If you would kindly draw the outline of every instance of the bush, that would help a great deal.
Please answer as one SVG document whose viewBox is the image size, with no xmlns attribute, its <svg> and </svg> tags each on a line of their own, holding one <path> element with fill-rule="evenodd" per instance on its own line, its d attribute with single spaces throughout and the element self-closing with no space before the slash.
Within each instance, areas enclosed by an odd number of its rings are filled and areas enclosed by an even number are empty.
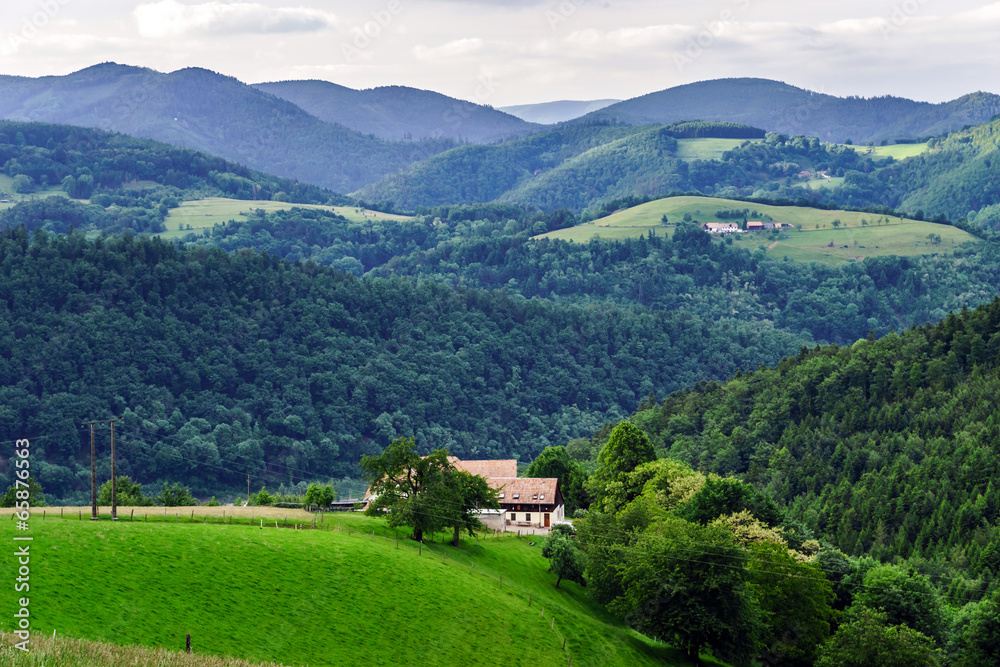
<svg viewBox="0 0 1000 667">
<path fill-rule="evenodd" d="M 251 495 L 251 505 L 264 506 L 272 505 L 275 501 L 274 497 L 267 491 L 265 487 L 262 487 L 259 493 Z"/>
<path fill-rule="evenodd" d="M 164 486 L 162 491 L 156 500 L 158 504 L 166 507 L 185 506 L 192 506 L 197 505 L 197 502 L 190 493 L 189 489 L 182 487 L 176 482 L 171 488 L 165 481 Z"/>
<path fill-rule="evenodd" d="M 10 486 L 0 498 L 0 507 L 14 507 L 17 502 L 27 500 L 30 507 L 45 507 L 45 497 L 41 486 L 31 476 L 27 480 L 27 489 L 28 493 L 27 498 L 18 498 L 16 484 Z M 24 491 L 23 487 L 20 491 Z"/>
<path fill-rule="evenodd" d="M 116 487 L 117 505 L 124 506 L 151 506 L 155 504 L 153 499 L 143 495 L 141 485 L 133 481 L 129 476 L 117 476 Z M 110 478 L 100 486 L 98 492 L 98 504 L 102 506 L 110 506 L 112 502 L 112 486 Z"/>
</svg>

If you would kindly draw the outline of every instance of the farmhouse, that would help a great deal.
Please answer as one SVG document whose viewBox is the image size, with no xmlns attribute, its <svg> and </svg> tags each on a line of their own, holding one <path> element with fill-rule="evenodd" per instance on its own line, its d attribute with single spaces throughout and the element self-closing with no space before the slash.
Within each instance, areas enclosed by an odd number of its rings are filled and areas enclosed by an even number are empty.
<svg viewBox="0 0 1000 667">
<path fill-rule="evenodd" d="M 765 223 L 758 221 L 748 221 L 746 224 L 746 231 L 757 231 L 765 229 Z"/>
<path fill-rule="evenodd" d="M 740 231 L 738 223 L 732 222 L 728 222 L 726 223 L 705 223 L 702 225 L 702 229 L 710 233 L 735 233 Z"/>
<path fill-rule="evenodd" d="M 556 478 L 517 478 L 517 460 L 497 460 L 463 461 L 453 457 L 449 459 L 457 469 L 486 478 L 490 486 L 499 492 L 500 511 L 484 511 L 480 516 L 480 520 L 491 529 L 503 531 L 519 530 L 534 533 L 546 533 L 555 523 L 565 520 L 564 501 Z"/>
</svg>

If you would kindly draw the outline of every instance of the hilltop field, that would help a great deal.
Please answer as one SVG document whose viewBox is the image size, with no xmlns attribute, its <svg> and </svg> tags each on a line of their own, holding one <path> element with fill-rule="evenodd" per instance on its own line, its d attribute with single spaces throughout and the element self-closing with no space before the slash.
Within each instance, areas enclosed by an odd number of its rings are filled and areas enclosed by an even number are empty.
<svg viewBox="0 0 1000 667">
<path fill-rule="evenodd" d="M 354 514 L 327 513 L 310 529 L 314 516 L 298 510 L 249 508 L 119 508 L 120 521 L 112 524 L 106 507 L 99 522 L 89 521 L 89 507 L 34 509 L 31 524 L 31 611 L 34 636 L 79 638 L 112 644 L 183 649 L 185 634 L 191 633 L 195 653 L 293 665 L 328 665 L 361 664 L 435 665 L 518 664 L 572 665 L 687 665 L 684 655 L 633 632 L 590 601 L 584 589 L 565 580 L 557 590 L 539 543 L 508 536 L 463 540 L 460 550 L 442 544 L 443 535 L 422 547 L 401 535 L 398 543 L 381 521 Z M 0 630 L 11 632 L 15 598 L 6 595 Z M 8 580 L 14 579 L 14 559 L 5 559 L 2 570 Z M 0 664 L 39 664 L 2 657 Z M 7 540 L 15 534 L 14 523 L 6 522 Z"/>
<path fill-rule="evenodd" d="M 708 197 L 682 196 L 657 200 L 623 210 L 588 223 L 539 235 L 534 238 L 551 238 L 584 243 L 595 236 L 606 239 L 636 238 L 653 230 L 658 234 L 671 235 L 675 223 L 682 221 L 686 215 L 699 222 L 742 221 L 743 215 L 716 217 L 716 211 L 751 211 L 750 219 L 770 219 L 792 225 L 794 229 L 778 233 L 760 232 L 733 235 L 735 245 L 753 250 L 763 245 L 771 255 L 799 261 L 833 264 L 879 256 L 917 256 L 946 252 L 964 243 L 978 243 L 978 239 L 956 227 L 897 217 L 850 211 L 827 210 L 790 206 L 779 206 Z M 662 223 L 663 216 L 667 217 L 668 223 Z M 941 237 L 939 241 L 929 235 Z"/>
<path fill-rule="evenodd" d="M 294 208 L 316 209 L 334 212 L 352 221 L 375 220 L 388 220 L 395 221 L 408 220 L 408 217 L 353 207 L 343 206 L 328 206 L 308 204 L 298 204 L 274 201 L 252 201 L 224 198 L 207 198 L 201 200 L 183 201 L 179 207 L 172 210 L 165 220 L 167 231 L 159 235 L 164 238 L 181 237 L 193 231 L 202 231 L 231 220 L 245 221 L 247 212 L 254 209 L 262 209 L 268 212 L 288 210 Z"/>
</svg>

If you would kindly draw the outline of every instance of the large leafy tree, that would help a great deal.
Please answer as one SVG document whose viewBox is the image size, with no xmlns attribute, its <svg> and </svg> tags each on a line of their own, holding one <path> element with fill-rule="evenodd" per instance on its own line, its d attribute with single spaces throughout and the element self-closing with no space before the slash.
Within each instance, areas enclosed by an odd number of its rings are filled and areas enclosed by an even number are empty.
<svg viewBox="0 0 1000 667">
<path fill-rule="evenodd" d="M 482 476 L 473 475 L 465 471 L 453 469 L 447 472 L 449 485 L 451 489 L 452 499 L 448 505 L 439 510 L 453 514 L 454 527 L 453 546 L 458 547 L 460 534 L 463 529 L 470 535 L 474 536 L 476 531 L 486 528 L 478 518 L 478 509 L 499 509 L 498 491 L 492 488 Z"/>
<path fill-rule="evenodd" d="M 942 664 L 941 651 L 935 647 L 933 639 L 905 625 L 889 625 L 886 613 L 874 611 L 865 606 L 854 611 L 850 620 L 842 625 L 822 649 L 815 667 L 936 667 Z"/>
<path fill-rule="evenodd" d="M 641 632 L 681 645 L 692 661 L 699 662 L 699 653 L 710 646 L 715 654 L 727 660 L 743 663 L 756 653 L 762 628 L 760 613 L 747 570 L 741 566 L 747 554 L 735 541 L 731 533 L 719 527 L 701 527 L 676 518 L 670 518 L 652 524 L 625 553 L 620 568 L 623 592 L 609 607 Z"/>
<path fill-rule="evenodd" d="M 559 486 L 565 502 L 567 516 L 579 508 L 586 508 L 589 504 L 589 500 L 583 486 L 587 476 L 585 469 L 581 463 L 572 459 L 565 446 L 550 446 L 541 452 L 527 469 L 524 476 L 536 478 L 558 478 Z"/>
<path fill-rule="evenodd" d="M 608 441 L 601 450 L 598 456 L 598 466 L 588 483 L 588 488 L 605 511 L 614 511 L 621 507 L 607 507 L 604 501 L 621 485 L 626 483 L 628 474 L 635 470 L 639 465 L 656 460 L 657 456 L 652 444 L 644 432 L 628 421 L 621 421 L 612 431 Z M 636 489 L 635 496 L 642 489 Z M 628 496 L 625 501 L 632 500 Z"/>
<path fill-rule="evenodd" d="M 864 575 L 863 584 L 854 595 L 854 603 L 873 609 L 878 609 L 886 613 L 888 622 L 893 625 L 904 625 L 944 643 L 945 621 L 939 595 L 927 577 L 921 575 L 910 569 L 889 565 L 883 565 L 871 569 Z"/>
<path fill-rule="evenodd" d="M 543 555 L 550 559 L 550 571 L 557 576 L 556 588 L 558 588 L 562 579 L 566 579 L 580 584 L 584 584 L 585 557 L 583 553 L 577 546 L 570 533 L 560 530 L 554 530 L 547 539 L 543 551 Z"/>
<path fill-rule="evenodd" d="M 447 450 L 440 449 L 422 457 L 417 453 L 415 439 L 411 437 L 394 439 L 379 456 L 363 456 L 361 467 L 370 487 L 371 499 L 366 510 L 369 515 L 387 517 L 389 527 L 407 526 L 412 528 L 413 540 L 422 541 L 425 533 L 433 533 L 455 525 L 455 512 L 451 509 L 455 500 L 454 488 L 449 479 L 454 472 L 454 466 L 449 462 Z"/>
<path fill-rule="evenodd" d="M 817 565 L 796 561 L 785 546 L 774 542 L 763 542 L 749 547 L 751 556 L 747 562 L 751 581 L 761 610 L 763 625 L 761 658 L 767 665 L 799 666 L 806 667 L 813 664 L 818 647 L 830 636 L 835 614 L 831 605 L 835 598 L 831 585 Z"/>
</svg>

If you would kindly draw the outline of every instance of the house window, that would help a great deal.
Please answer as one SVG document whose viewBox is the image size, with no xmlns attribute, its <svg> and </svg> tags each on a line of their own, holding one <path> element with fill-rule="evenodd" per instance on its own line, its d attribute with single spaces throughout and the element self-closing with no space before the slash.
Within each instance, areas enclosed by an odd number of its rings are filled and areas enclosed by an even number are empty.
<svg viewBox="0 0 1000 667">
<path fill-rule="evenodd" d="M 499 495 L 499 499 L 504 499 L 505 495 L 504 493 L 500 493 Z"/>
<path fill-rule="evenodd" d="M 537 500 L 538 498 L 538 494 L 534 494 L 533 496 L 533 500 Z"/>
<path fill-rule="evenodd" d="M 529 513 L 525 514 L 525 520 L 526 522 L 530 522 L 531 520 L 531 515 L 532 514 Z"/>
<path fill-rule="evenodd" d="M 519 499 L 519 493 L 514 493 L 513 495 L 513 499 Z"/>
<path fill-rule="evenodd" d="M 516 513 L 511 513 L 511 521 L 516 521 Z"/>
<path fill-rule="evenodd" d="M 541 494 L 540 499 L 543 500 L 545 499 L 545 495 L 543 494 Z"/>
</svg>

